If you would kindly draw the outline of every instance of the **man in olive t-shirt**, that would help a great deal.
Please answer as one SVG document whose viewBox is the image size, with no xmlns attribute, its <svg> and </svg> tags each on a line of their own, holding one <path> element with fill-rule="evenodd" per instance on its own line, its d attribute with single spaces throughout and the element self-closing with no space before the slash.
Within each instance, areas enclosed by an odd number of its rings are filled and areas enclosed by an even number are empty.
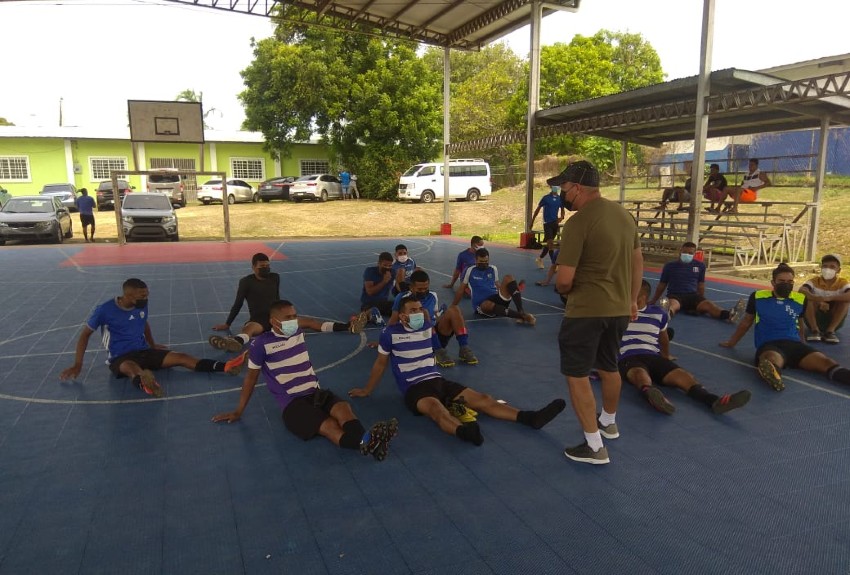
<svg viewBox="0 0 850 575">
<path fill-rule="evenodd" d="M 585 443 L 565 449 L 565 455 L 575 461 L 597 464 L 609 463 L 609 457 L 601 438 L 614 439 L 619 436 L 615 418 L 622 383 L 617 364 L 620 341 L 630 319 L 637 316 L 637 296 L 641 285 L 643 261 L 635 220 L 623 207 L 602 197 L 599 190 L 599 173 L 593 165 L 585 161 L 570 163 L 561 174 L 547 180 L 547 184 L 561 186 L 561 198 L 565 208 L 576 213 L 566 221 L 561 236 L 570 239 L 562 243 L 557 262 L 556 290 L 561 294 L 568 296 L 559 336 L 561 371 L 566 377 L 573 407 L 585 434 Z M 601 379 L 603 408 L 597 420 L 596 404 L 589 378 L 590 372 L 595 367 Z"/>
</svg>

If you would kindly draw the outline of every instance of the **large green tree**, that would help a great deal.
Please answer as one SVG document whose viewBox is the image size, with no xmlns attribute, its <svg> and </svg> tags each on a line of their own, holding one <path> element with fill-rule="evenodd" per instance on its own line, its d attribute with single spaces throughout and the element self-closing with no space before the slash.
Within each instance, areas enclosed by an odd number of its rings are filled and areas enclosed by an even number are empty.
<svg viewBox="0 0 850 575">
<path fill-rule="evenodd" d="M 246 87 L 239 97 L 245 108 L 245 129 L 263 131 L 269 152 L 287 156 L 294 142 L 305 141 L 316 133 L 327 143 L 334 161 L 358 175 L 358 188 L 370 197 L 395 197 L 399 174 L 414 162 L 433 159 L 439 152 L 442 129 L 439 80 L 418 56 L 414 43 L 378 38 L 353 31 L 333 31 L 325 18 L 320 26 L 309 25 L 315 18 L 311 13 L 298 16 L 308 24 L 299 24 L 287 18 L 295 8 L 284 5 L 274 36 L 254 43 L 254 61 L 241 73 Z"/>
<path fill-rule="evenodd" d="M 4 117 L 0 117 L 0 126 L 14 126 L 15 124 L 9 121 Z"/>
</svg>

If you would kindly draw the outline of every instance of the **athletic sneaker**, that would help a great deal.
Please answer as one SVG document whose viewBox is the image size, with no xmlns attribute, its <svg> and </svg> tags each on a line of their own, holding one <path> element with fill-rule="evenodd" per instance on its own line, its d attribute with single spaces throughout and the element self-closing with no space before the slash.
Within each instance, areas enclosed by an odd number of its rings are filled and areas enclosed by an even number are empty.
<svg viewBox="0 0 850 575">
<path fill-rule="evenodd" d="M 454 400 L 450 399 L 446 400 L 445 405 L 450 414 L 463 424 L 468 423 L 475 422 L 477 419 L 478 412 L 472 409 L 467 406 L 463 397 L 462 396 Z"/>
<path fill-rule="evenodd" d="M 439 348 L 435 353 L 435 362 L 441 367 L 447 368 L 455 366 L 455 361 L 451 358 L 445 348 Z"/>
<path fill-rule="evenodd" d="M 469 365 L 474 365 L 478 364 L 478 360 L 469 346 L 465 345 L 460 348 L 459 353 L 459 359 L 460 361 Z"/>
<path fill-rule="evenodd" d="M 734 307 L 729 310 L 729 316 L 728 321 L 731 323 L 737 323 L 740 319 L 742 315 L 745 310 L 745 303 L 744 299 L 739 299 Z"/>
<path fill-rule="evenodd" d="M 606 447 L 602 447 L 597 451 L 592 450 L 586 441 L 584 443 L 564 450 L 564 455 L 568 458 L 574 461 L 595 464 L 608 464 L 610 461 Z"/>
<path fill-rule="evenodd" d="M 619 438 L 620 434 L 616 423 L 612 423 L 606 426 L 602 425 L 597 417 L 597 422 L 599 431 L 602 436 L 607 439 L 614 439 Z"/>
<path fill-rule="evenodd" d="M 353 334 L 357 334 L 361 333 L 368 322 L 369 316 L 368 312 L 363 311 L 358 314 L 353 316 L 352 317 L 349 323 L 349 331 Z"/>
<path fill-rule="evenodd" d="M 540 269 L 544 269 L 545 266 L 543 261 L 540 257 L 536 257 L 535 260 L 535 262 L 538 268 Z"/>
<path fill-rule="evenodd" d="M 761 378 L 776 391 L 782 391 L 785 387 L 778 370 L 769 360 L 762 358 L 758 364 L 758 373 Z"/>
<path fill-rule="evenodd" d="M 820 332 L 816 330 L 814 331 L 809 332 L 809 333 L 806 337 L 806 341 L 811 342 L 817 342 L 822 341 L 822 337 Z"/>
<path fill-rule="evenodd" d="M 536 323 L 536 317 L 529 313 L 524 313 L 522 318 L 517 319 L 517 323 L 524 324 L 531 326 L 534 326 Z"/>
<path fill-rule="evenodd" d="M 711 407 L 713 413 L 719 415 L 743 406 L 751 399 L 751 392 L 747 390 L 743 390 L 732 394 L 727 394 L 715 400 Z"/>
<path fill-rule="evenodd" d="M 671 415 L 675 412 L 676 408 L 663 394 L 656 386 L 645 386 L 642 391 L 643 395 L 653 408 L 660 412 Z"/>
<path fill-rule="evenodd" d="M 233 358 L 225 363 L 224 371 L 230 375 L 238 375 L 241 371 L 245 363 L 248 354 L 248 350 L 247 350 Z"/>
<path fill-rule="evenodd" d="M 385 324 L 384 320 L 380 312 L 377 307 L 372 307 L 369 311 L 369 321 L 378 326 L 386 325 Z"/>
<path fill-rule="evenodd" d="M 834 344 L 841 343 L 835 332 L 825 332 L 823 336 L 823 342 Z"/>
<path fill-rule="evenodd" d="M 162 397 L 164 393 L 161 387 L 158 383 L 152 371 L 145 369 L 133 379 L 133 383 L 139 387 L 143 391 L 147 394 L 157 398 Z"/>
<path fill-rule="evenodd" d="M 230 353 L 235 353 L 241 351 L 243 344 L 235 338 L 230 336 L 225 337 L 217 335 L 213 335 L 209 337 L 208 341 L 212 347 L 216 349 L 226 351 Z"/>
<path fill-rule="evenodd" d="M 389 445 L 392 439 L 397 435 L 398 427 L 398 423 L 397 419 L 393 418 L 386 421 L 380 421 L 374 424 L 371 428 L 364 436 L 360 444 L 360 451 L 362 455 L 366 455 L 371 454 L 378 461 L 382 461 L 388 453 Z"/>
</svg>

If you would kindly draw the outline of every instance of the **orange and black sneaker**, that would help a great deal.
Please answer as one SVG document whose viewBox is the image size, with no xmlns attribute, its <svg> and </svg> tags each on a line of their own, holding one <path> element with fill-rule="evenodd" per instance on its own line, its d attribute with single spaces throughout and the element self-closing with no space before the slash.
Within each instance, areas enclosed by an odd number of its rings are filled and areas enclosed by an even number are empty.
<svg viewBox="0 0 850 575">
<path fill-rule="evenodd" d="M 246 361 L 249 352 L 247 350 L 233 358 L 225 363 L 224 371 L 230 375 L 238 375 L 241 371 Z"/>
<path fill-rule="evenodd" d="M 747 390 L 743 390 L 732 394 L 726 394 L 714 401 L 711 407 L 713 414 L 721 414 L 743 406 L 751 399 L 751 392 Z"/>
<path fill-rule="evenodd" d="M 164 393 L 162 388 L 158 383 L 152 371 L 145 369 L 138 375 L 133 378 L 133 383 L 147 394 L 157 398 L 163 397 Z"/>
</svg>

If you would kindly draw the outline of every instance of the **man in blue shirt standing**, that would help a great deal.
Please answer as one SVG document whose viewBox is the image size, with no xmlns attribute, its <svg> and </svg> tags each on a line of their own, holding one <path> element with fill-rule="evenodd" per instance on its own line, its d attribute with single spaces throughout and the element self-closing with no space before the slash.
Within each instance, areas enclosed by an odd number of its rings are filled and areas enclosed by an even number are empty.
<svg viewBox="0 0 850 575">
<path fill-rule="evenodd" d="M 82 188 L 79 190 L 82 195 L 77 198 L 76 203 L 80 215 L 80 219 L 83 230 L 84 237 L 86 242 L 94 242 L 95 228 L 95 220 L 93 212 L 95 205 L 95 200 L 89 196 L 87 188 Z M 89 224 L 91 227 L 91 233 L 89 237 L 88 228 Z"/>
<path fill-rule="evenodd" d="M 560 186 L 551 186 L 550 193 L 541 198 L 533 214 L 531 222 L 532 227 L 535 220 L 539 212 L 543 209 L 544 233 L 544 245 L 540 254 L 535 260 L 538 268 L 543 269 L 545 266 L 542 259 L 548 254 L 553 251 L 554 245 L 554 241 L 558 234 L 558 229 L 560 222 L 564 220 L 565 210 L 560 197 Z"/>
<path fill-rule="evenodd" d="M 149 323 L 148 299 L 149 291 L 144 281 L 132 277 L 123 283 L 121 296 L 109 300 L 96 307 L 84 325 L 76 346 L 75 364 L 60 373 L 60 380 L 74 379 L 79 376 L 82 369 L 84 355 L 91 335 L 99 328 L 102 334 L 104 347 L 109 351 L 108 361 L 110 370 L 118 378 L 129 377 L 134 385 L 149 395 L 161 397 L 164 392 L 151 371 L 160 369 L 181 366 L 197 372 L 226 372 L 232 375 L 238 375 L 244 362 L 244 353 L 227 362 L 216 361 L 209 359 L 199 359 L 187 354 L 172 351 L 154 341 Z"/>
<path fill-rule="evenodd" d="M 339 175 L 342 191 L 343 200 L 350 199 L 350 191 L 351 175 L 347 170 L 343 170 Z"/>
<path fill-rule="evenodd" d="M 741 298 L 732 309 L 726 310 L 721 308 L 713 302 L 705 298 L 705 276 L 706 268 L 704 262 L 694 259 L 697 245 L 692 242 L 686 242 L 681 246 L 679 258 L 664 265 L 660 279 L 653 296 L 648 303 L 652 305 L 656 303 L 666 290 L 669 301 L 669 314 L 671 319 L 680 310 L 693 315 L 707 314 L 714 318 L 734 323 L 739 317 L 744 307 L 744 302 Z"/>
<path fill-rule="evenodd" d="M 801 320 L 804 316 L 807 302 L 805 295 L 799 292 L 793 291 L 795 274 L 793 268 L 782 262 L 772 273 L 772 289 L 758 290 L 750 295 L 746 309 L 746 314 L 729 340 L 720 343 L 721 347 L 732 348 L 739 342 L 755 322 L 754 334 L 756 350 L 755 361 L 760 377 L 776 391 L 782 391 L 784 387 L 779 370 L 788 367 L 824 374 L 832 381 L 850 385 L 850 369 L 842 367 L 835 361 L 803 342 L 803 337 Z"/>
<path fill-rule="evenodd" d="M 431 339 L 431 322 L 427 320 L 421 302 L 413 297 L 406 297 L 401 301 L 398 316 L 399 322 L 384 329 L 381 334 L 377 357 L 371 370 L 368 382 L 364 388 L 354 388 L 349 391 L 349 397 L 368 397 L 379 383 L 387 365 L 391 362 L 396 384 L 409 410 L 416 415 L 425 415 L 432 419 L 442 431 L 479 447 L 485 440 L 473 415 L 463 408 L 455 412 L 457 404 L 479 411 L 496 418 L 523 424 L 536 429 L 542 428 L 562 411 L 567 403 L 562 399 L 556 399 L 541 409 L 534 411 L 521 411 L 505 403 L 501 403 L 491 396 L 446 379 L 436 370 Z"/>
<path fill-rule="evenodd" d="M 393 275 L 392 271 L 393 257 L 389 252 L 383 252 L 379 254 L 378 265 L 367 267 L 363 274 L 363 287 L 361 293 L 361 311 L 371 311 L 370 322 L 381 326 L 384 322 L 382 316 L 389 316 L 392 312 L 392 302 L 389 298 L 393 282 Z"/>
</svg>

